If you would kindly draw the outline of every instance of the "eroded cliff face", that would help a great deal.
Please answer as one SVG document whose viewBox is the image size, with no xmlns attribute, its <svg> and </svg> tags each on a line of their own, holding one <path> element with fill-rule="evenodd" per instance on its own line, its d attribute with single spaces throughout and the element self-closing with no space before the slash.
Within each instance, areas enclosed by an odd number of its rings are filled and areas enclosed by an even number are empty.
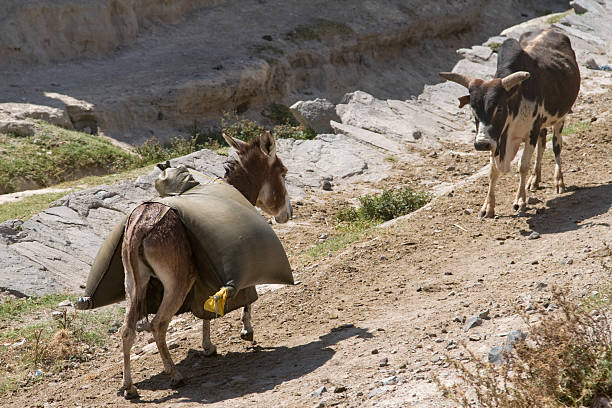
<svg viewBox="0 0 612 408">
<path fill-rule="evenodd" d="M 120 46 L 132 43 L 144 29 L 154 23 L 176 23 L 194 9 L 223 3 L 223 0 L 41 0 L 4 0 L 0 8 L 0 65 L 19 63 L 44 63 L 67 60 L 79 57 L 100 55 L 113 50 Z"/>
<path fill-rule="evenodd" d="M 541 14 L 568 9 L 567 1 L 488 0 L 469 0 L 426 2 L 411 0 L 346 1 L 246 0 L 240 2 L 192 0 L 108 0 L 92 1 L 70 0 L 32 0 L 25 3 L 14 1 L 0 10 L 4 22 L 0 29 L 0 73 L 6 80 L 0 87 L 1 102 L 25 102 L 60 108 L 77 100 L 92 107 L 90 128 L 95 127 L 105 134 L 124 142 L 139 143 L 154 136 L 162 140 L 178 134 L 188 134 L 195 125 L 201 128 L 217 125 L 224 112 L 236 112 L 262 120 L 262 110 L 272 102 L 290 104 L 299 99 L 327 97 L 337 104 L 345 93 L 359 89 L 381 98 L 407 99 L 420 93 L 426 83 L 438 82 L 437 72 L 450 69 L 459 58 L 456 48 L 484 41 L 505 27 Z"/>
</svg>

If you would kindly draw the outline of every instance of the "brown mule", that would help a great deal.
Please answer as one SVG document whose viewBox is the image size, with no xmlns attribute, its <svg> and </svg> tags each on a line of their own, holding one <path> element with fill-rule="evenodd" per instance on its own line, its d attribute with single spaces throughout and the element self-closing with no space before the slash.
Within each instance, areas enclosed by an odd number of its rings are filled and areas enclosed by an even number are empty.
<svg viewBox="0 0 612 408">
<path fill-rule="evenodd" d="M 135 209 L 127 221 L 122 248 L 122 258 L 125 271 L 125 290 L 127 301 L 125 320 L 121 330 L 124 364 L 122 388 L 125 398 L 136 398 L 138 394 L 131 377 L 130 354 L 135 338 L 137 321 L 145 317 L 147 286 L 153 276 L 163 284 L 163 298 L 156 314 L 150 323 L 150 327 L 164 365 L 164 371 L 170 375 L 172 387 L 183 384 L 183 378 L 172 361 L 166 342 L 166 331 L 172 318 L 180 308 L 196 279 L 196 267 L 193 262 L 192 251 L 185 227 L 175 211 L 160 203 L 144 203 Z M 281 223 L 287 222 L 293 215 L 284 180 L 287 169 L 276 155 L 275 140 L 269 132 L 264 132 L 257 140 L 247 143 L 223 135 L 225 139 L 238 153 L 226 163 L 225 181 L 235 187 L 252 205 L 256 205 Z M 203 320 L 202 346 L 206 355 L 214 354 L 216 349 L 210 340 L 210 321 Z M 243 322 L 242 339 L 253 340 L 253 329 L 250 322 L 250 304 L 243 308 Z"/>
</svg>

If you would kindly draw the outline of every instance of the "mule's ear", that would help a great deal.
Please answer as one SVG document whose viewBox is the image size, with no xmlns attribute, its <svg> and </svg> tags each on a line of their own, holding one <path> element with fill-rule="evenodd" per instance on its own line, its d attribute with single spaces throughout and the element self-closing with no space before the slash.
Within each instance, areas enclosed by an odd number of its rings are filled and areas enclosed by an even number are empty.
<svg viewBox="0 0 612 408">
<path fill-rule="evenodd" d="M 226 142 L 232 147 L 239 151 L 243 149 L 247 144 L 247 143 L 240 140 L 227 135 L 224 131 L 222 135 Z"/>
<path fill-rule="evenodd" d="M 465 95 L 458 98 L 459 102 L 459 108 L 461 108 L 466 105 L 470 103 L 470 95 Z"/>
<path fill-rule="evenodd" d="M 275 140 L 270 131 L 265 131 L 260 134 L 259 138 L 260 146 L 261 150 L 268 156 L 272 158 L 276 157 L 276 147 Z"/>
</svg>

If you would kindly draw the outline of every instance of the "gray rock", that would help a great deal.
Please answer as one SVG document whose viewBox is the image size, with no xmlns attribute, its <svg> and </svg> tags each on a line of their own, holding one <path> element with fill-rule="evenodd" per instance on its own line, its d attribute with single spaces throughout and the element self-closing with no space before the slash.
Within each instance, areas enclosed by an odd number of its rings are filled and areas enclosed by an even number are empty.
<svg viewBox="0 0 612 408">
<path fill-rule="evenodd" d="M 34 135 L 34 123 L 29 121 L 24 120 L 8 119 L 0 120 L 0 133 L 11 134 L 17 136 L 25 137 Z"/>
<path fill-rule="evenodd" d="M 482 318 L 478 316 L 470 316 L 466 318 L 465 324 L 463 330 L 466 332 L 470 329 L 477 326 L 481 325 L 483 322 Z"/>
<path fill-rule="evenodd" d="M 59 307 L 67 307 L 72 306 L 72 302 L 68 299 L 66 299 L 58 304 Z"/>
<path fill-rule="evenodd" d="M 384 393 L 390 390 L 390 387 L 388 386 L 383 386 L 376 388 L 369 392 L 368 397 L 370 399 L 376 396 Z"/>
<path fill-rule="evenodd" d="M 594 58 L 590 58 L 585 62 L 585 66 L 590 69 L 595 70 L 599 70 L 600 65 L 596 62 Z"/>
<path fill-rule="evenodd" d="M 334 388 L 333 392 L 336 393 L 341 393 L 346 392 L 347 388 L 345 386 L 341 385 L 335 387 Z"/>
<path fill-rule="evenodd" d="M 307 128 L 311 128 L 318 134 L 332 133 L 332 129 L 330 125 L 330 121 L 334 121 L 339 122 L 340 120 L 336 112 L 335 105 L 326 99 L 320 99 L 319 98 L 309 101 L 299 101 L 292 105 L 290 109 L 294 116 L 301 124 Z"/>
<path fill-rule="evenodd" d="M 318 388 L 309 395 L 312 397 L 321 397 L 323 393 L 327 391 L 326 387 L 324 386 L 322 386 Z"/>
<path fill-rule="evenodd" d="M 503 362 L 503 355 L 506 350 L 506 346 L 495 346 L 490 350 L 488 354 L 487 359 L 489 363 L 499 363 Z"/>
<path fill-rule="evenodd" d="M 398 380 L 397 376 L 393 375 L 385 378 L 381 380 L 383 385 L 391 385 L 396 384 Z"/>
<path fill-rule="evenodd" d="M 527 335 L 527 334 L 522 332 L 521 330 L 514 330 L 509 333 L 506 338 L 506 346 L 511 346 L 521 340 L 522 340 L 526 339 Z"/>
<path fill-rule="evenodd" d="M 490 319 L 489 315 L 490 311 L 491 310 L 487 309 L 479 313 L 478 317 L 484 320 L 486 320 Z"/>
<path fill-rule="evenodd" d="M 464 48 L 457 50 L 458 54 L 467 59 L 474 62 L 481 62 L 486 61 L 492 56 L 493 52 L 491 48 L 487 46 L 474 46 L 470 49 Z"/>
<path fill-rule="evenodd" d="M 535 231 L 534 231 L 528 236 L 528 240 L 529 239 L 531 240 L 540 238 L 540 233 L 539 233 Z"/>
<path fill-rule="evenodd" d="M 385 367 L 389 365 L 388 363 L 388 359 L 389 358 L 385 357 L 381 359 L 380 358 L 378 365 L 380 367 Z"/>
<path fill-rule="evenodd" d="M 576 13 L 581 14 L 589 12 L 596 14 L 605 14 L 605 10 L 603 6 L 593 0 L 575 0 L 570 2 L 570 6 L 574 9 Z"/>
<path fill-rule="evenodd" d="M 322 180 L 321 183 L 321 188 L 326 191 L 331 191 L 332 189 L 332 185 L 330 181 L 328 180 Z"/>
</svg>

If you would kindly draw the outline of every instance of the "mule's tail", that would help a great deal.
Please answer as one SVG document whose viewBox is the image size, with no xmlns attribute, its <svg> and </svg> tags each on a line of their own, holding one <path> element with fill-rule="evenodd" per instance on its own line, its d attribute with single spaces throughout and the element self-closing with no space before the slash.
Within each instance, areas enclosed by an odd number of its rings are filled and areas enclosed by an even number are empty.
<svg viewBox="0 0 612 408">
<path fill-rule="evenodd" d="M 140 259 L 143 254 L 143 242 L 158 220 L 160 211 L 155 204 L 142 204 L 136 208 L 128 218 L 125 228 L 122 249 L 122 259 L 125 272 L 125 290 L 131 305 L 134 308 L 135 322 L 141 319 L 147 315 L 145 296 L 146 297 L 148 278 L 144 273 L 149 273 L 140 270 Z M 142 260 L 146 265 L 146 260 Z"/>
</svg>

